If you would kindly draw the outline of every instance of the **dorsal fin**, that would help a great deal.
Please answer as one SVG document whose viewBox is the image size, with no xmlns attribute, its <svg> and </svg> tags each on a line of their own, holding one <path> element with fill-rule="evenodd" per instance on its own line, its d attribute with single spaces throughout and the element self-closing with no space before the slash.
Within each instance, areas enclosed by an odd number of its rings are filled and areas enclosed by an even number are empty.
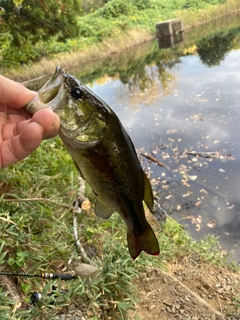
<svg viewBox="0 0 240 320">
<path fill-rule="evenodd" d="M 152 213 L 153 207 L 153 194 L 151 185 L 149 180 L 144 172 L 143 171 L 144 177 L 144 201 L 147 206 Z"/>
</svg>

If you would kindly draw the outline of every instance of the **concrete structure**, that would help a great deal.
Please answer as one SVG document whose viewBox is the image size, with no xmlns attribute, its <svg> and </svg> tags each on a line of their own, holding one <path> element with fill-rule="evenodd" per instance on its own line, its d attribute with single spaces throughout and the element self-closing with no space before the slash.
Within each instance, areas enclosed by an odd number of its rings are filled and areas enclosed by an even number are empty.
<svg viewBox="0 0 240 320">
<path fill-rule="evenodd" d="M 183 25 L 181 20 L 179 19 L 173 19 L 160 23 L 156 24 L 156 30 L 157 36 L 158 38 L 164 36 L 170 36 L 174 34 L 176 34 L 180 32 L 183 32 Z"/>
<path fill-rule="evenodd" d="M 174 20 L 169 20 L 161 23 L 157 23 L 156 28 L 157 37 L 159 45 L 159 48 L 169 48 L 174 46 L 182 42 L 183 40 L 183 25 L 181 20 L 179 19 L 172 19 Z"/>
</svg>

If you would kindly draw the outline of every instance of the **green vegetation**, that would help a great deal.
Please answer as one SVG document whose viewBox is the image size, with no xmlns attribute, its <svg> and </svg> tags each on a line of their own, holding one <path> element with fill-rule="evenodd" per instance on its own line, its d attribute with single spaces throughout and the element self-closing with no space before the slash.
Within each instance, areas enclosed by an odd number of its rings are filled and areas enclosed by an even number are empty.
<svg viewBox="0 0 240 320">
<path fill-rule="evenodd" d="M 151 257 L 143 253 L 136 261 L 132 262 L 127 249 L 125 227 L 117 213 L 106 222 L 94 216 L 93 209 L 78 215 L 78 238 L 89 256 L 99 268 L 99 275 L 89 283 L 79 278 L 68 282 L 46 281 L 37 278 L 19 278 L 7 283 L 2 276 L 0 286 L 0 319 L 53 319 L 56 314 L 67 313 L 69 304 L 80 308 L 86 318 L 97 319 L 105 318 L 124 319 L 126 311 L 134 306 L 136 294 L 133 284 L 136 277 L 144 277 L 148 267 L 166 268 L 168 262 L 186 256 L 191 256 L 200 261 L 206 261 L 222 267 L 226 262 L 217 240 L 212 235 L 201 241 L 195 241 L 186 233 L 180 225 L 169 217 L 163 225 L 154 224 L 161 248 L 161 256 Z M 81 255 L 76 247 L 73 232 L 73 221 L 72 203 L 78 192 L 78 174 L 59 138 L 44 142 L 39 149 L 26 159 L 17 164 L 0 171 L 0 223 L 1 227 L 0 256 L 1 271 L 36 273 L 49 272 L 59 273 L 66 272 L 81 262 Z M 82 10 L 88 14 L 77 18 L 79 36 L 61 41 L 61 34 L 56 33 L 50 38 L 36 40 L 34 47 L 40 56 L 45 55 L 55 56 L 58 52 L 85 50 L 96 43 L 106 43 L 110 37 L 116 38 L 115 46 L 124 34 L 133 28 L 154 32 L 155 22 L 174 17 L 189 11 L 188 6 L 193 2 L 195 12 L 203 14 L 202 8 L 213 8 L 222 1 L 161 1 L 161 11 L 159 1 L 107 1 L 82 1 Z M 145 56 L 128 53 L 124 64 L 109 59 L 98 67 L 94 66 L 90 80 L 105 74 L 107 68 L 111 70 L 106 73 L 113 75 L 118 73 L 123 83 L 129 82 L 143 91 L 149 81 L 144 70 L 145 64 L 156 63 L 164 87 L 170 77 L 166 70 L 174 66 L 184 48 L 163 52 L 159 51 L 156 43 Z M 225 43 L 225 38 L 239 46 L 239 37 L 235 38 L 235 27 L 229 34 L 219 30 L 218 37 L 201 40 L 197 43 L 202 58 L 209 63 L 208 43 L 221 40 L 220 46 Z M 42 303 L 36 306 L 29 305 L 29 298 L 34 291 L 43 292 L 45 295 Z M 4 34 L 1 40 L 2 55 L 9 47 L 11 34 Z M 57 287 L 55 304 L 47 295 L 54 283 Z M 93 193 L 86 187 L 86 195 L 93 204 Z M 221 51 L 221 56 L 226 52 L 228 45 L 224 45 Z M 60 294 L 60 289 L 68 290 L 66 295 Z M 9 54 L 4 59 L 15 60 Z M 85 73 L 81 73 L 81 79 L 84 83 Z M 217 57 L 211 63 L 219 63 Z M 68 265 L 69 258 L 72 258 L 72 263 Z M 94 51 L 96 57 L 100 51 Z M 226 3 L 237 3 L 232 0 Z M 5 2 L 0 0 L 2 7 Z"/>
<path fill-rule="evenodd" d="M 162 227 L 155 224 L 155 228 L 161 247 L 161 256 L 153 257 L 143 253 L 136 261 L 132 261 L 127 249 L 125 227 L 117 213 L 107 221 L 96 218 L 92 210 L 78 215 L 78 232 L 79 238 L 88 255 L 99 268 L 99 275 L 88 284 L 81 279 L 72 280 L 67 282 L 53 281 L 45 281 L 37 278 L 18 278 L 17 287 L 4 284 L 4 278 L 0 282 L 0 296 L 1 302 L 0 311 L 1 319 L 52 319 L 54 315 L 66 312 L 69 305 L 81 306 L 81 310 L 85 316 L 95 319 L 100 319 L 105 315 L 116 319 L 120 318 L 124 319 L 125 312 L 132 307 L 135 300 L 134 278 L 144 274 L 147 268 L 153 266 L 165 268 L 167 261 L 188 255 L 193 255 L 200 260 L 207 261 L 222 266 L 225 262 L 216 239 L 211 237 L 199 242 L 192 239 L 179 224 L 169 218 Z M 46 272 L 61 273 L 65 270 L 71 270 L 77 264 L 81 262 L 80 254 L 75 246 L 72 219 L 72 202 L 78 191 L 78 175 L 69 156 L 58 137 L 51 141 L 45 141 L 38 150 L 26 159 L 13 166 L 1 170 L 0 175 L 1 188 L 0 217 L 1 239 L 0 256 L 1 270 L 16 272 L 23 272 L 39 274 Z M 42 303 L 45 307 L 29 305 L 29 299 L 33 291 L 44 292 L 45 296 Z M 51 289 L 53 282 L 58 288 L 56 294 L 56 303 L 52 305 L 52 299 L 46 295 Z M 86 189 L 87 196 L 92 202 L 93 196 L 90 190 Z M 66 295 L 60 295 L 60 288 L 68 291 Z M 72 257 L 72 263 L 68 266 L 69 257 Z M 18 304 L 21 299 L 22 303 Z"/>
<path fill-rule="evenodd" d="M 155 34 L 155 24 L 161 21 L 177 17 L 182 17 L 185 26 L 195 25 L 199 21 L 208 20 L 235 10 L 240 7 L 237 0 L 203 0 L 199 1 L 195 0 L 178 0 L 172 1 L 164 0 L 160 1 L 152 0 L 117 0 L 105 1 L 101 0 L 89 1 L 82 1 L 82 5 L 80 10 L 80 1 L 65 0 L 59 1 L 44 1 L 14 0 L 8 1 L 4 0 L 0 0 L 0 20 L 3 31 L 0 36 L 1 47 L 0 52 L 3 66 L 11 66 L 36 61 L 46 56 L 51 57 L 58 53 L 77 51 L 84 51 L 94 44 L 98 44 L 110 39 L 122 37 L 126 32 L 134 29 L 151 34 Z"/>
<path fill-rule="evenodd" d="M 55 36 L 55 40 L 62 41 L 63 39 L 77 36 L 78 31 L 75 27 L 76 21 L 76 12 L 80 12 L 80 2 L 71 0 L 57 1 L 40 1 L 18 0 L 1 0 L 0 3 L 1 11 L 0 9 L 1 36 L 2 51 L 3 59 L 12 60 L 10 61 L 25 63 L 31 60 L 37 60 L 42 56 L 36 45 L 36 43 L 47 41 Z"/>
</svg>

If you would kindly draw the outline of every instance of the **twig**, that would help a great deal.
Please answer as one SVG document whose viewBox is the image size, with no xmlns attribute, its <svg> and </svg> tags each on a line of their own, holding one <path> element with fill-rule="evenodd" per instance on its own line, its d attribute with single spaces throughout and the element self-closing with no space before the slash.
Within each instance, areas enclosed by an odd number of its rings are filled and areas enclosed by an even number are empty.
<svg viewBox="0 0 240 320">
<path fill-rule="evenodd" d="M 83 195 L 85 191 L 85 182 L 80 176 L 79 178 L 79 190 L 77 198 L 74 204 L 73 217 L 73 233 L 75 242 L 78 249 L 80 250 L 82 258 L 86 264 L 87 263 L 88 263 L 95 266 L 94 262 L 88 257 L 79 239 L 77 229 L 77 215 L 75 214 L 81 214 L 82 212 L 82 205 L 84 205 L 84 202 L 89 202 L 89 200 L 83 196 Z"/>
<path fill-rule="evenodd" d="M 167 168 L 169 171 L 170 169 L 156 158 L 155 157 L 148 154 L 141 154 L 143 153 L 139 154 L 150 160 L 158 164 L 159 166 Z"/>
<path fill-rule="evenodd" d="M 81 214 L 82 210 L 79 206 L 79 202 L 77 200 L 75 203 L 75 208 L 73 216 L 73 233 L 75 242 L 78 249 L 80 250 L 82 258 L 84 261 L 84 262 L 88 263 L 92 265 L 95 265 L 93 261 L 89 258 L 88 257 L 78 237 L 77 226 L 77 219 L 76 212 Z"/>
<path fill-rule="evenodd" d="M 159 202 L 158 204 L 158 202 L 154 200 L 155 207 L 158 207 L 165 215 L 165 217 L 169 217 L 168 212 L 167 214 L 166 210 L 164 210 L 161 206 Z M 156 210 L 153 211 L 156 212 Z"/>
<path fill-rule="evenodd" d="M 221 312 L 222 312 L 222 307 L 219 297 L 217 296 L 218 301 Z"/>
<path fill-rule="evenodd" d="M 44 75 L 42 75 L 38 77 L 31 79 L 23 82 L 21 83 L 25 86 L 29 83 L 34 82 L 32 81 L 37 81 L 43 78 L 48 77 L 45 73 Z"/>
<path fill-rule="evenodd" d="M 220 157 L 219 156 L 219 152 L 207 152 L 203 151 L 203 152 L 198 151 L 200 152 L 192 151 L 187 151 L 186 153 L 187 155 L 198 156 L 204 158 Z"/>
<path fill-rule="evenodd" d="M 69 265 L 67 266 L 70 266 L 72 262 L 74 257 L 74 253 L 72 253 L 70 258 L 69 259 L 67 264 Z"/>
<path fill-rule="evenodd" d="M 1 201 L 8 202 L 19 202 L 36 201 L 40 201 L 49 202 L 54 204 L 65 208 L 72 209 L 72 206 L 70 205 L 59 203 L 53 200 L 46 198 L 20 198 L 6 199 L 2 198 L 4 199 L 1 199 Z"/>
<path fill-rule="evenodd" d="M 73 230 L 74 238 L 76 242 L 76 246 L 77 246 L 81 253 L 81 255 L 84 261 L 90 264 L 94 265 L 93 261 L 89 258 L 88 257 L 84 249 L 79 240 L 77 230 L 77 220 L 76 213 L 81 213 L 82 211 L 81 206 L 80 208 L 79 204 L 81 205 L 84 201 L 88 200 L 82 195 L 84 193 L 84 189 L 85 187 L 83 179 L 79 178 L 79 182 L 80 186 L 79 189 L 78 198 L 75 203 L 74 207 L 73 224 Z M 69 205 L 63 204 L 56 202 L 53 200 L 45 198 L 25 198 L 17 199 L 19 198 L 15 198 L 13 199 L 1 199 L 2 201 L 9 202 L 17 202 L 36 201 L 40 201 L 49 202 L 62 207 L 69 209 L 73 209 L 72 204 L 71 206 Z M 72 256 L 69 260 L 68 264 L 70 264 L 72 259 Z"/>
</svg>

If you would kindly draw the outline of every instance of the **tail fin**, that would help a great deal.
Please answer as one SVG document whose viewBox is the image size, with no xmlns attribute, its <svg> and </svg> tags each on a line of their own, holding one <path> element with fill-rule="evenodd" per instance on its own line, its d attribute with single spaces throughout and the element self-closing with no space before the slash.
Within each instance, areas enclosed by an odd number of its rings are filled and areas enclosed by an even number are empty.
<svg viewBox="0 0 240 320">
<path fill-rule="evenodd" d="M 135 260 L 141 252 L 141 251 L 145 251 L 147 253 L 151 255 L 158 255 L 160 251 L 158 241 L 150 225 L 144 230 L 145 231 L 141 234 L 128 231 L 127 236 L 128 246 L 129 252 L 132 258 Z"/>
</svg>

